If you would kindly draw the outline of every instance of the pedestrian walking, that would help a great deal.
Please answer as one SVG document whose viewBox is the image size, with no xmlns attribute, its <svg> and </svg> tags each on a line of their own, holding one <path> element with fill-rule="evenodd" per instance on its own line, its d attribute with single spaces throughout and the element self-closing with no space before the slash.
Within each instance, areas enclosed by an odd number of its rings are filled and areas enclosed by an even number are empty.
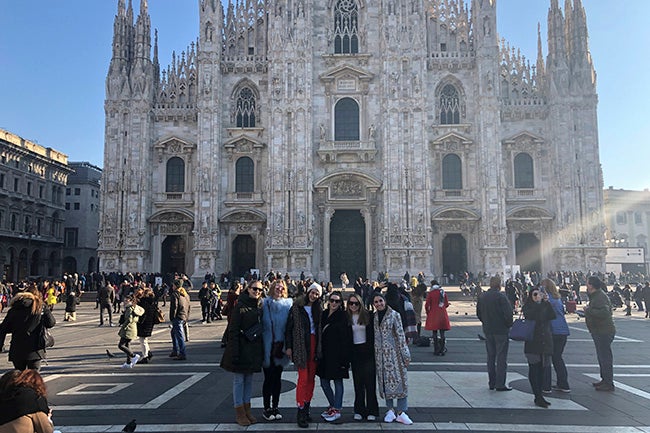
<svg viewBox="0 0 650 433">
<path fill-rule="evenodd" d="M 490 288 L 479 297 L 476 308 L 477 315 L 482 324 L 482 328 L 485 338 L 487 357 L 488 385 L 490 390 L 505 391 L 512 390 L 506 384 L 507 360 L 509 341 L 508 333 L 513 323 L 513 309 L 507 298 L 501 291 L 501 277 L 495 276 L 490 279 Z"/>
<path fill-rule="evenodd" d="M 112 305 L 115 300 L 115 293 L 113 287 L 109 282 L 104 285 L 100 286 L 97 293 L 97 297 L 96 308 L 98 307 L 100 310 L 100 321 L 99 326 L 104 326 L 104 310 L 108 311 L 109 326 L 113 327 L 112 316 Z"/>
<path fill-rule="evenodd" d="M 425 330 L 432 331 L 432 335 L 434 346 L 434 355 L 439 356 L 444 356 L 447 351 L 445 334 L 451 327 L 447 311 L 449 304 L 447 295 L 443 288 L 438 284 L 436 280 L 431 281 L 431 290 L 428 292 L 425 303 L 426 320 L 425 325 Z M 441 334 L 438 339 L 438 332 Z"/>
<path fill-rule="evenodd" d="M 390 423 L 394 421 L 407 425 L 414 424 L 407 413 L 408 407 L 408 386 L 407 369 L 411 359 L 410 354 L 399 313 L 392 309 L 381 294 L 375 294 L 372 301 L 376 311 L 373 321 L 374 331 L 375 361 L 379 394 L 386 402 L 387 410 L 383 422 Z"/>
<path fill-rule="evenodd" d="M 141 348 L 141 352 L 140 359 L 138 363 L 143 364 L 148 364 L 154 356 L 150 348 L 148 339 L 151 337 L 158 312 L 154 291 L 148 287 L 137 289 L 135 295 L 135 301 L 137 305 L 143 308 L 144 312 L 137 322 L 137 336 L 139 340 Z"/>
<path fill-rule="evenodd" d="M 144 314 L 145 310 L 140 306 L 135 303 L 134 295 L 128 295 L 124 301 L 124 311 L 121 316 L 119 322 L 121 326 L 118 332 L 120 339 L 117 347 L 126 354 L 126 361 L 122 366 L 122 368 L 132 368 L 137 364 L 141 357 L 140 355 L 133 352 L 130 348 L 130 342 L 137 337 L 137 324 L 140 317 Z"/>
<path fill-rule="evenodd" d="M 263 290 L 261 282 L 255 280 L 240 294 L 231 314 L 231 320 L 228 326 L 228 342 L 220 364 L 223 369 L 233 373 L 233 399 L 236 421 L 240 426 L 248 426 L 257 422 L 251 411 L 252 388 L 253 374 L 261 371 L 264 355 L 262 335 L 263 326 L 261 321 L 262 311 L 262 304 L 261 297 Z"/>
<path fill-rule="evenodd" d="M 42 297 L 35 285 L 31 285 L 14 296 L 9 303 L 9 309 L 4 319 L 0 325 L 0 350 L 3 350 L 7 333 L 12 335 L 9 350 L 9 359 L 17 370 L 33 369 L 39 371 L 42 360 L 46 358 L 46 347 L 40 336 L 42 328 L 52 328 L 57 323 L 51 311 L 43 302 Z"/>
</svg>

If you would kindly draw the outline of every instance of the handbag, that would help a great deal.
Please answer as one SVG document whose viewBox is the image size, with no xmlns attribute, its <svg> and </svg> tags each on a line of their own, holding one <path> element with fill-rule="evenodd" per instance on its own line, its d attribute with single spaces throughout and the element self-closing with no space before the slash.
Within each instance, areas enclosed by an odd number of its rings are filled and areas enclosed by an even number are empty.
<svg viewBox="0 0 650 433">
<path fill-rule="evenodd" d="M 160 308 L 160 307 L 156 305 L 156 309 L 153 322 L 155 324 L 160 324 L 164 322 L 165 321 L 165 317 L 163 312 Z"/>
<path fill-rule="evenodd" d="M 49 328 L 45 327 L 41 322 L 41 329 L 39 333 L 39 348 L 42 349 L 53 347 L 55 342 L 52 334 Z"/>
<path fill-rule="evenodd" d="M 253 342 L 261 338 L 263 330 L 263 326 L 261 322 L 259 321 L 247 329 L 242 331 L 245 337 L 248 341 Z"/>
<path fill-rule="evenodd" d="M 535 320 L 524 319 L 522 314 L 518 319 L 515 319 L 511 328 L 509 332 L 509 338 L 515 341 L 532 341 L 534 337 L 535 324 Z"/>
</svg>

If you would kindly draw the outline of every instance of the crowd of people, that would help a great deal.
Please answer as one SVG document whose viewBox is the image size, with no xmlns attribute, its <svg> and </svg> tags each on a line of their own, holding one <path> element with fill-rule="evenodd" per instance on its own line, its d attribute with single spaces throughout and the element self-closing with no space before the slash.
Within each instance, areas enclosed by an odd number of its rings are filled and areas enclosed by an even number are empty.
<svg viewBox="0 0 650 433">
<path fill-rule="evenodd" d="M 336 290 L 331 283 L 313 281 L 303 275 L 297 281 L 272 271 L 260 278 L 251 274 L 248 279 L 234 279 L 228 274 L 207 274 L 198 292 L 202 324 L 226 318 L 227 326 L 222 339 L 223 355 L 220 366 L 233 374 L 232 390 L 236 422 L 244 427 L 256 423 L 251 406 L 253 374 L 264 373 L 262 417 L 269 422 L 283 419 L 279 406 L 282 373 L 292 362 L 298 373 L 295 400 L 298 426 L 306 429 L 313 420 L 311 405 L 318 375 L 320 387 L 328 402 L 328 408 L 319 415 L 326 422 L 335 422 L 341 418 L 345 383 L 351 374 L 354 391 L 354 419 L 373 421 L 380 417 L 378 397 L 385 401 L 384 421 L 412 425 L 408 412 L 408 369 L 411 358 L 410 345 L 427 346 L 432 343 L 434 356 L 444 356 L 447 352 L 446 333 L 452 329 L 448 314 L 449 297 L 435 278 L 427 285 L 423 272 L 414 277 L 406 273 L 399 283 L 389 282 L 387 272 L 380 281 L 359 278 L 353 283 L 354 292 Z M 585 275 L 577 273 L 554 273 L 543 279 L 519 274 L 506 283 L 503 294 L 501 276 L 490 277 L 488 291 L 478 291 L 476 313 L 482 324 L 487 354 L 488 388 L 497 391 L 510 391 L 506 379 L 506 362 L 513 317 L 519 310 L 525 319 L 535 321 L 534 331 L 524 348 L 535 406 L 550 407 L 543 395 L 553 392 L 570 392 L 567 369 L 562 357 L 569 331 L 564 315 L 566 301 L 589 301 L 582 311 L 595 345 L 602 380 L 594 385 L 597 391 L 614 391 L 611 344 L 615 335 L 611 297 L 604 282 L 595 274 L 586 275 L 586 299 L 580 292 L 580 279 Z M 169 285 L 153 274 L 120 274 L 105 278 L 95 294 L 100 326 L 105 325 L 104 314 L 108 315 L 108 326 L 114 326 L 113 315 L 120 315 L 117 346 L 125 355 L 124 369 L 151 362 L 153 356 L 148 341 L 155 324 L 170 321 L 171 359 L 182 361 L 187 359 L 187 347 L 191 281 L 185 275 L 174 275 Z M 52 311 L 63 294 L 66 307 L 64 320 L 76 320 L 75 309 L 84 287 L 79 277 L 67 275 L 59 282 L 26 282 L 1 288 L 9 300 L 9 309 L 0 326 L 0 347 L 4 346 L 6 335 L 12 334 L 8 357 L 18 372 L 28 370 L 38 372 L 47 350 L 42 334 L 56 323 Z M 628 285 L 611 290 L 620 294 L 625 305 L 636 299 Z M 636 304 L 647 313 L 650 299 L 650 283 L 636 290 L 649 295 Z M 480 284 L 467 272 L 462 278 L 480 289 Z M 168 301 L 169 307 L 167 320 L 161 309 Z M 140 351 L 130 345 L 137 338 Z M 222 294 L 220 283 L 229 288 Z M 552 386 L 552 370 L 557 382 Z M 43 421 L 42 414 L 33 419 Z"/>
</svg>

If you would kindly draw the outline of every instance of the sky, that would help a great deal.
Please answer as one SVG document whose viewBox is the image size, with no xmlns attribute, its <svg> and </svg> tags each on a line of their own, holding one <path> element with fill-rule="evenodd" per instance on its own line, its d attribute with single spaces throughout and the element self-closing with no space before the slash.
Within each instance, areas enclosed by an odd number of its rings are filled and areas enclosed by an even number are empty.
<svg viewBox="0 0 650 433">
<path fill-rule="evenodd" d="M 102 168 L 103 162 L 105 79 L 110 60 L 114 18 L 119 0 L 0 0 L 0 10 L 3 20 L 0 36 L 0 127 L 45 147 L 51 147 L 68 155 L 70 161 L 87 161 Z M 599 105 L 598 109 L 600 154 L 605 188 L 612 186 L 617 189 L 642 190 L 650 187 L 650 109 L 650 79 L 642 79 L 650 69 L 650 57 L 648 53 L 650 0 L 582 0 L 586 10 L 590 37 L 590 48 L 598 78 Z M 148 0 L 152 29 L 158 29 L 160 65 L 164 69 L 171 61 L 172 52 L 182 53 L 198 36 L 198 0 Z M 541 22 L 544 55 L 546 55 L 546 21 L 550 0 L 498 0 L 498 33 L 533 62 L 537 54 L 537 24 Z M 136 15 L 140 2 L 133 0 Z"/>
</svg>

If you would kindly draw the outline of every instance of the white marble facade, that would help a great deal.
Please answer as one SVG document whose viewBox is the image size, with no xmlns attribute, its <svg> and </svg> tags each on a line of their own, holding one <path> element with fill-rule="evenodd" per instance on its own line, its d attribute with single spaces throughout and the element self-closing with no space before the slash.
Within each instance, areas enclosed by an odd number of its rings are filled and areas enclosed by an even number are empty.
<svg viewBox="0 0 650 433">
<path fill-rule="evenodd" d="M 596 77 L 589 52 L 585 11 L 580 0 L 566 1 L 563 10 L 550 0 L 548 40 L 532 63 L 497 35 L 496 0 L 377 0 L 243 0 L 222 10 L 219 0 L 200 0 L 199 39 L 165 68 L 158 64 L 156 35 L 152 44 L 147 1 L 142 0 L 135 21 L 132 6 L 118 0 L 112 58 L 107 78 L 105 155 L 99 257 L 102 271 L 168 271 L 178 267 L 194 277 L 235 268 L 245 255 L 256 269 L 313 275 L 322 280 L 338 274 L 341 258 L 337 255 L 346 237 L 332 223 L 336 211 L 357 210 L 362 218 L 353 230 L 355 255 L 370 278 L 385 270 L 393 276 L 424 271 L 428 276 L 465 270 L 495 273 L 512 264 L 542 270 L 604 270 L 602 177 L 598 151 Z"/>
</svg>

